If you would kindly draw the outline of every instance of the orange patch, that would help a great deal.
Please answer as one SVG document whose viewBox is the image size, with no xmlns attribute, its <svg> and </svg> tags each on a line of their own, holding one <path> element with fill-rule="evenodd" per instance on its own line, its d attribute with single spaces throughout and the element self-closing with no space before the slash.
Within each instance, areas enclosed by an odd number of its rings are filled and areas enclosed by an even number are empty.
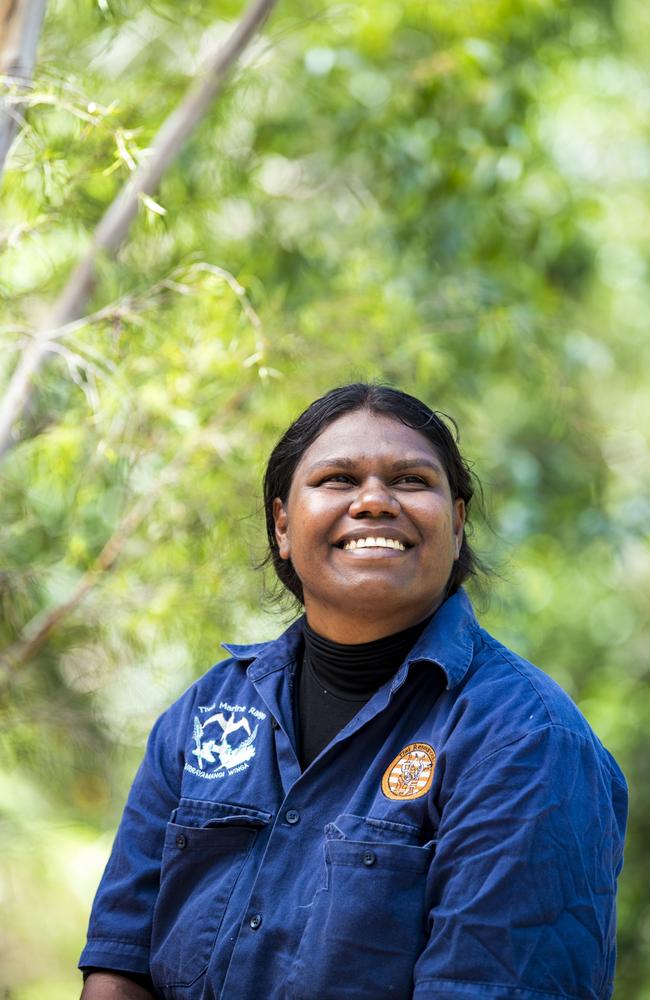
<svg viewBox="0 0 650 1000">
<path fill-rule="evenodd" d="M 413 799 L 423 796 L 431 788 L 435 767 L 436 755 L 434 749 L 430 745 L 423 743 L 414 743 L 407 746 L 395 757 L 386 770 L 382 779 L 382 791 L 389 799 L 398 800 L 406 800 Z"/>
</svg>

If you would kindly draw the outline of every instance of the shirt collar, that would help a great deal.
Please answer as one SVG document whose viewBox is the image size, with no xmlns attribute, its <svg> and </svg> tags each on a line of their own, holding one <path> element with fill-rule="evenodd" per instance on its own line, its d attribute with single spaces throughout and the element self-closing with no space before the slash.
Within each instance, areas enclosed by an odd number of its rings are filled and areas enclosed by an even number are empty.
<svg viewBox="0 0 650 1000">
<path fill-rule="evenodd" d="M 249 673 L 252 679 L 257 679 L 265 674 L 282 667 L 296 659 L 299 647 L 302 640 L 302 623 L 304 615 L 297 619 L 278 638 L 261 643 L 247 644 L 222 643 L 223 648 L 238 660 L 251 663 L 252 667 Z"/>
<path fill-rule="evenodd" d="M 462 588 L 443 603 L 418 639 L 407 657 L 406 664 L 422 661 L 429 661 L 439 665 L 446 677 L 448 690 L 456 687 L 463 679 L 470 665 L 474 651 L 474 635 L 479 626 L 475 617 L 471 602 Z M 222 643 L 223 648 L 239 661 L 255 662 L 250 675 L 255 679 L 294 660 L 301 640 L 303 616 L 299 617 L 278 639 L 259 643 L 247 644 Z"/>
<path fill-rule="evenodd" d="M 441 668 L 447 679 L 447 689 L 453 689 L 463 680 L 471 663 L 474 653 L 475 634 L 479 627 L 470 600 L 462 587 L 442 604 L 411 650 L 406 660 L 406 664 L 418 661 L 432 661 Z"/>
</svg>

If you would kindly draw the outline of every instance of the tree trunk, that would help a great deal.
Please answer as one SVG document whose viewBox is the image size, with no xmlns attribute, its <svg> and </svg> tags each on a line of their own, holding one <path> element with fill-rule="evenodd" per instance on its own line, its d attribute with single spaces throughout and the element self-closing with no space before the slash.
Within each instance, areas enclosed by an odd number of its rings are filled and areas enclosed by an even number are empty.
<svg viewBox="0 0 650 1000">
<path fill-rule="evenodd" d="M 9 87 L 13 86 L 20 90 L 31 86 L 39 35 L 46 7 L 46 0 L 0 0 L 0 75 Z M 0 98 L 0 178 L 3 171 L 6 158 L 21 121 L 21 108 L 19 103 L 9 102 L 6 98 Z"/>
</svg>

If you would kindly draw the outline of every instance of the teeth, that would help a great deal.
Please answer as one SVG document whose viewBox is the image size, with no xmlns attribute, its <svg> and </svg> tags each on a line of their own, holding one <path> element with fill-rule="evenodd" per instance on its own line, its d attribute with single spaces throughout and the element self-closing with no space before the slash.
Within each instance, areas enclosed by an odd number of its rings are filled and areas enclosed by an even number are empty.
<svg viewBox="0 0 650 1000">
<path fill-rule="evenodd" d="M 343 550 L 354 550 L 360 548 L 371 547 L 390 548 L 402 551 L 406 548 L 404 544 L 395 539 L 380 537 L 367 537 L 346 541 L 343 546 Z"/>
</svg>

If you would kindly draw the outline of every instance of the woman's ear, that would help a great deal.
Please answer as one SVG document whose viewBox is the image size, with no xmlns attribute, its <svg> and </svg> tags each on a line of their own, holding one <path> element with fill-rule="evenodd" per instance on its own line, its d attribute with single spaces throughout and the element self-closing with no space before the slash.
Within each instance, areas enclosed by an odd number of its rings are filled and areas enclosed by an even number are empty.
<svg viewBox="0 0 650 1000">
<path fill-rule="evenodd" d="M 273 502 L 273 515 L 275 527 L 275 536 L 280 557 L 285 560 L 290 558 L 290 547 L 288 533 L 288 519 L 286 510 L 281 498 L 275 498 Z"/>
</svg>

